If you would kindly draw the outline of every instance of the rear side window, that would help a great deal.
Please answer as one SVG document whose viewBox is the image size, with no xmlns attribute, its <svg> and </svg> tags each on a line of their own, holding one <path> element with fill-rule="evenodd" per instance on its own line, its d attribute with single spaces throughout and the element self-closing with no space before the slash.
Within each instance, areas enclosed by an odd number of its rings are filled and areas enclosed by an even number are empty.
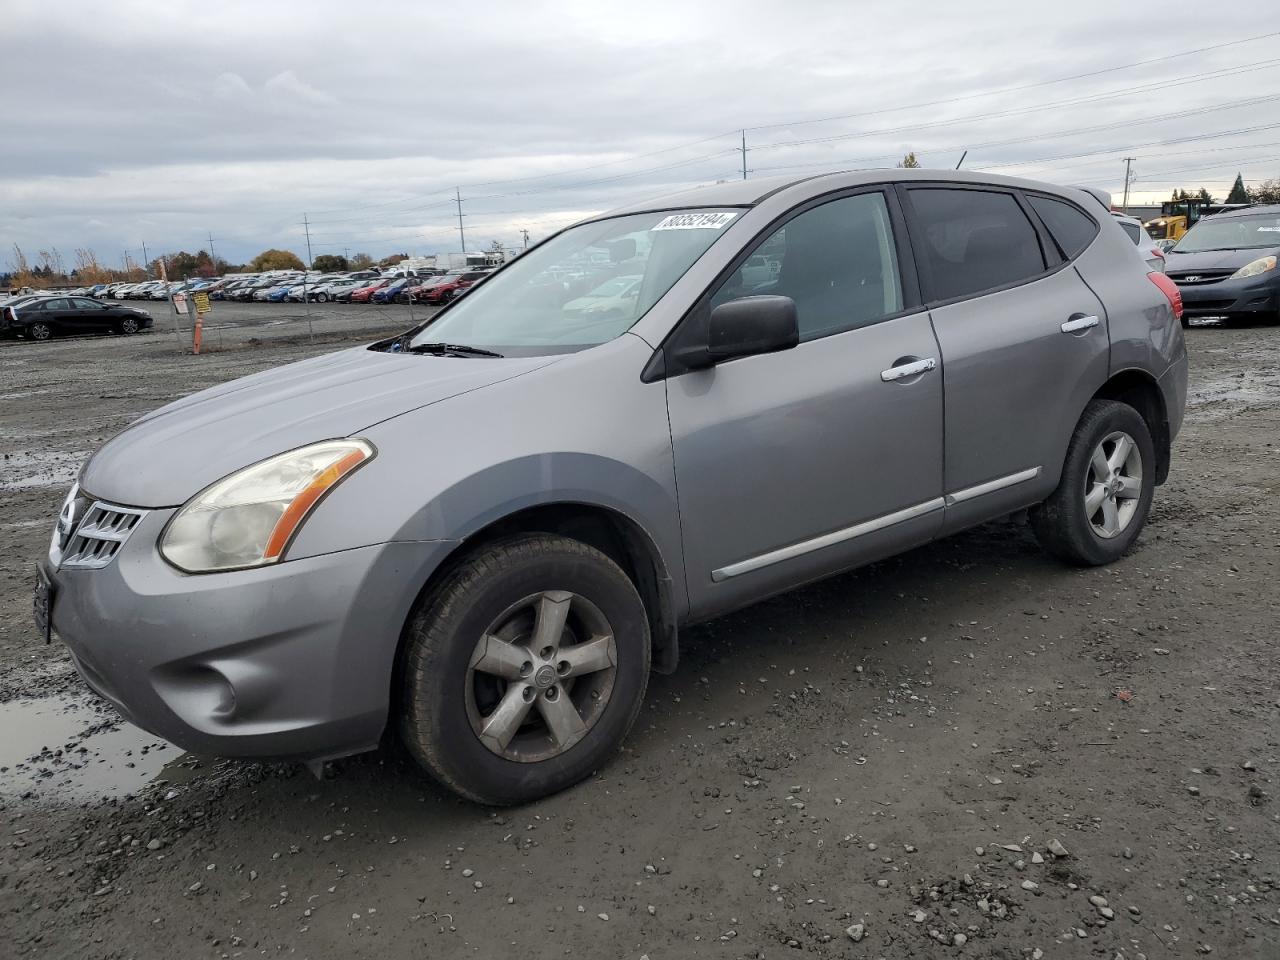
<svg viewBox="0 0 1280 960">
<path fill-rule="evenodd" d="M 876 192 L 837 199 L 802 212 L 768 237 L 754 254 L 722 284 L 710 300 L 713 308 L 727 301 L 753 295 L 780 295 L 790 297 L 796 304 L 800 340 L 809 340 L 867 325 L 902 310 L 903 298 L 890 219 L 883 194 Z"/>
<path fill-rule="evenodd" d="M 916 188 L 908 191 L 914 214 L 913 240 L 931 281 L 929 299 L 936 301 L 958 299 L 991 289 L 1027 281 L 1045 272 L 1046 264 L 1036 230 L 1012 194 L 992 191 L 936 188 Z"/>
<path fill-rule="evenodd" d="M 1027 199 L 1067 258 L 1072 260 L 1087 247 L 1098 233 L 1098 227 L 1094 220 L 1070 203 L 1042 196 L 1028 195 Z M 1132 225 L 1121 223 L 1128 233 Z M 1137 242 L 1136 232 L 1130 235 Z"/>
<path fill-rule="evenodd" d="M 1135 244 L 1139 244 L 1141 237 L 1141 228 L 1136 224 L 1121 221 L 1120 225 L 1124 231 Z"/>
</svg>

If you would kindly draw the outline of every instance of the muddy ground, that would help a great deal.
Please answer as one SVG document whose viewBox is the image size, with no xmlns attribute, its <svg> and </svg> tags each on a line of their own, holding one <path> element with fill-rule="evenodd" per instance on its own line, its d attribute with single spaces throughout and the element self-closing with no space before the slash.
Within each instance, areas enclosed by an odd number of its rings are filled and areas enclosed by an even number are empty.
<svg viewBox="0 0 1280 960">
<path fill-rule="evenodd" d="M 314 343 L 296 323 L 263 324 L 223 311 L 222 350 L 200 358 L 176 356 L 171 333 L 0 347 L 0 693 L 0 957 L 647 957 L 1088 958 L 1280 958 L 1280 497 L 1280 329 L 1191 329 L 1192 400 L 1168 484 L 1159 489 L 1149 525 L 1132 555 L 1108 569 L 1069 570 L 1043 557 L 1023 523 L 1008 519 L 685 632 L 679 673 L 653 679 L 643 716 L 621 757 L 575 790 L 524 808 L 496 812 L 458 801 L 417 774 L 395 749 L 341 763 L 324 782 L 295 767 L 193 758 L 117 722 L 83 690 L 59 647 L 39 644 L 29 616 L 30 566 L 45 549 L 60 499 L 85 453 L 143 411 L 200 387 L 363 339 L 402 319 L 354 311 L 329 314 Z"/>
</svg>

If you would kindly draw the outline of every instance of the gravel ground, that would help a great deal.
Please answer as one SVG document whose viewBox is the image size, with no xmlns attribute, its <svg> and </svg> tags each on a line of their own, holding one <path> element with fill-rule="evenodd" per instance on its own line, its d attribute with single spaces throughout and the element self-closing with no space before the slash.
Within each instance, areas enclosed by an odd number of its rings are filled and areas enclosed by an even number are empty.
<svg viewBox="0 0 1280 960">
<path fill-rule="evenodd" d="M 194 389 L 390 331 L 408 320 L 405 309 L 315 307 L 313 341 L 296 307 L 220 307 L 206 357 L 180 356 L 166 328 L 136 337 L 0 344 L 0 941 L 0 956 L 147 958 L 288 955 L 321 958 L 454 957 L 844 957 L 1119 958 L 1280 957 L 1280 665 L 1276 624 L 1280 606 L 1280 330 L 1205 327 L 1189 330 L 1193 395 L 1168 485 L 1159 489 L 1149 526 L 1130 557 L 1107 569 L 1070 570 L 1045 559 L 1017 518 L 999 522 L 685 632 L 679 673 L 653 679 L 643 716 L 621 757 L 579 788 L 521 809 L 496 812 L 457 801 L 425 779 L 394 748 L 338 764 L 323 782 L 296 767 L 194 758 L 120 723 L 82 689 L 59 646 L 40 646 L 29 620 L 30 565 L 44 551 L 59 501 L 84 455 L 138 414 Z"/>
</svg>

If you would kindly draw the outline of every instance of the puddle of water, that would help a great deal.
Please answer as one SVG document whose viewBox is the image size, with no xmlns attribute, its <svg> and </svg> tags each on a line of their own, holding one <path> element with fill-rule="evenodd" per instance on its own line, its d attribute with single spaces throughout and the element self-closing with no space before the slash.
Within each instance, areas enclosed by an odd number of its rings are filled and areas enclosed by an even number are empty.
<svg viewBox="0 0 1280 960">
<path fill-rule="evenodd" d="M 0 458 L 0 489 L 18 489 L 48 487 L 69 488 L 88 454 L 86 451 L 59 451 L 42 453 L 12 453 Z"/>
<path fill-rule="evenodd" d="M 184 768 L 192 759 L 176 747 L 118 718 L 109 708 L 65 697 L 18 699 L 0 705 L 0 794 L 14 796 L 33 794 L 41 799 L 83 801 L 134 793 L 163 774 L 168 779 L 183 779 Z M 174 767 L 172 777 L 165 767 Z"/>
</svg>

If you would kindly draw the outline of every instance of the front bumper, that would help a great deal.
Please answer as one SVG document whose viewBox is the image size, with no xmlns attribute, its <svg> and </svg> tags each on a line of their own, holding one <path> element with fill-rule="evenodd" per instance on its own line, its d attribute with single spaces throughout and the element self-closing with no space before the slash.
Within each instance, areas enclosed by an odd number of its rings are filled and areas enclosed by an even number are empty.
<svg viewBox="0 0 1280 960">
<path fill-rule="evenodd" d="M 1178 283 L 1178 288 L 1182 296 L 1185 314 L 1193 317 L 1239 315 L 1274 316 L 1280 311 L 1280 271 L 1273 270 L 1257 277 L 1236 280 L 1226 279 L 1214 282 L 1190 284 Z"/>
<path fill-rule="evenodd" d="M 386 543 L 296 560 L 254 570 L 187 576 L 170 567 L 158 554 L 156 540 L 173 510 L 155 510 L 145 516 L 109 565 L 100 569 L 61 569 L 48 571 L 56 589 L 51 617 L 55 633 L 65 642 L 83 679 L 131 722 L 190 751 L 216 756 L 323 760 L 371 749 L 379 743 L 389 714 L 393 669 L 403 626 L 421 586 L 454 544 L 444 541 Z"/>
</svg>

